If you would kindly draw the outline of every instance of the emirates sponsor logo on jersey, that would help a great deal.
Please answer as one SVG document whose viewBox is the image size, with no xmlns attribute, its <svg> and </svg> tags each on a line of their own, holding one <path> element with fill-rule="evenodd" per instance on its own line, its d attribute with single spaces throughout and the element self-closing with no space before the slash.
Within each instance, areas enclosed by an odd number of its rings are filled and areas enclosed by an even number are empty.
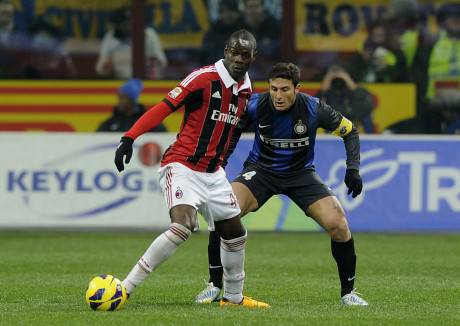
<svg viewBox="0 0 460 326">
<path fill-rule="evenodd" d="M 219 121 L 226 123 L 232 124 L 233 125 L 237 125 L 239 121 L 239 118 L 236 116 L 230 113 L 223 113 L 218 110 L 213 110 L 213 112 L 211 118 L 212 120 Z"/>
<path fill-rule="evenodd" d="M 261 141 L 266 144 L 276 148 L 295 148 L 304 147 L 309 145 L 309 137 L 307 137 L 296 139 L 273 139 L 265 137 L 261 134 L 259 134 Z"/>
</svg>

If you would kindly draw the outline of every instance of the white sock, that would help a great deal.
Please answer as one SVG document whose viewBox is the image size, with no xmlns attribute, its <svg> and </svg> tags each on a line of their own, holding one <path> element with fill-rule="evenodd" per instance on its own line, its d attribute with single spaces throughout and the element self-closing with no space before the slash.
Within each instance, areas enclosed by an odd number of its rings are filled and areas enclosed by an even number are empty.
<svg viewBox="0 0 460 326">
<path fill-rule="evenodd" d="M 176 223 L 172 223 L 169 229 L 157 237 L 152 243 L 127 276 L 122 282 L 128 293 L 131 294 L 138 285 L 155 269 L 175 252 L 179 245 L 186 241 L 191 233 L 191 231 L 181 224 Z"/>
<path fill-rule="evenodd" d="M 229 301 L 236 303 L 240 303 L 243 299 L 243 290 L 245 273 L 244 272 L 245 247 L 247 235 L 246 233 L 245 235 L 240 237 L 229 240 L 221 239 L 221 259 L 224 272 L 223 278 L 224 288 L 224 293 L 223 297 Z"/>
</svg>

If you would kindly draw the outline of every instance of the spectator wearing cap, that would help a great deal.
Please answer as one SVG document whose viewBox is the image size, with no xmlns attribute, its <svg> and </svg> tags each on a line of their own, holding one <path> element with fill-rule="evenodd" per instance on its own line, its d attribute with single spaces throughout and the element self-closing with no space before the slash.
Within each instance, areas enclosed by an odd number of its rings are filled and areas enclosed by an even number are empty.
<svg viewBox="0 0 460 326">
<path fill-rule="evenodd" d="M 118 104 L 113 109 L 112 115 L 108 119 L 101 123 L 97 130 L 99 132 L 123 132 L 129 130 L 131 127 L 146 111 L 144 106 L 138 102 L 139 97 L 143 89 L 143 84 L 141 80 L 137 79 L 131 79 L 121 86 L 118 91 Z M 149 132 L 164 132 L 168 130 L 161 124 Z"/>
<path fill-rule="evenodd" d="M 103 38 L 96 67 L 97 74 L 104 77 L 119 79 L 127 79 L 132 78 L 132 56 L 131 43 L 132 45 L 131 13 L 128 8 L 121 8 L 114 13 L 110 19 L 111 27 Z M 149 79 L 158 79 L 162 77 L 162 72 L 167 64 L 167 59 L 157 32 L 151 27 L 146 27 L 144 32 L 145 38 L 145 50 L 146 68 L 145 77 Z"/>
</svg>

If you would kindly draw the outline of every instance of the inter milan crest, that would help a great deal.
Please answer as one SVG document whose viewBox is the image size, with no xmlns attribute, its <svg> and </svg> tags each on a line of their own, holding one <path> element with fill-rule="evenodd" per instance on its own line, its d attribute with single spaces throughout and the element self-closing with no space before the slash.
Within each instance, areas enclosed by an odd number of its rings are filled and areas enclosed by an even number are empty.
<svg viewBox="0 0 460 326">
<path fill-rule="evenodd" d="M 299 121 L 294 125 L 294 132 L 299 135 L 306 133 L 307 129 L 307 126 L 304 124 L 303 124 L 301 120 L 297 120 Z"/>
<path fill-rule="evenodd" d="M 183 194 L 182 190 L 178 187 L 175 193 L 176 198 L 178 199 L 182 198 Z"/>
</svg>

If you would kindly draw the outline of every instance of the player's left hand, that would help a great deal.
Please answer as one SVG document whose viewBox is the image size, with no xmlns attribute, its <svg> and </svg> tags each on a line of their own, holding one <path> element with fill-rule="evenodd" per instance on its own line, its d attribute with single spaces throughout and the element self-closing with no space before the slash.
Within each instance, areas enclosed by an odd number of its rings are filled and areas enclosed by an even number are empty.
<svg viewBox="0 0 460 326">
<path fill-rule="evenodd" d="M 345 183 L 348 189 L 348 195 L 352 194 L 353 198 L 357 197 L 361 192 L 363 187 L 362 179 L 360 175 L 358 170 L 351 169 L 347 169 L 346 172 L 345 179 Z"/>
<path fill-rule="evenodd" d="M 129 163 L 132 156 L 133 150 L 133 144 L 134 140 L 128 137 L 122 137 L 116 151 L 115 156 L 115 164 L 119 172 L 123 171 L 124 169 L 124 165 L 123 160 L 127 164 Z"/>
</svg>

